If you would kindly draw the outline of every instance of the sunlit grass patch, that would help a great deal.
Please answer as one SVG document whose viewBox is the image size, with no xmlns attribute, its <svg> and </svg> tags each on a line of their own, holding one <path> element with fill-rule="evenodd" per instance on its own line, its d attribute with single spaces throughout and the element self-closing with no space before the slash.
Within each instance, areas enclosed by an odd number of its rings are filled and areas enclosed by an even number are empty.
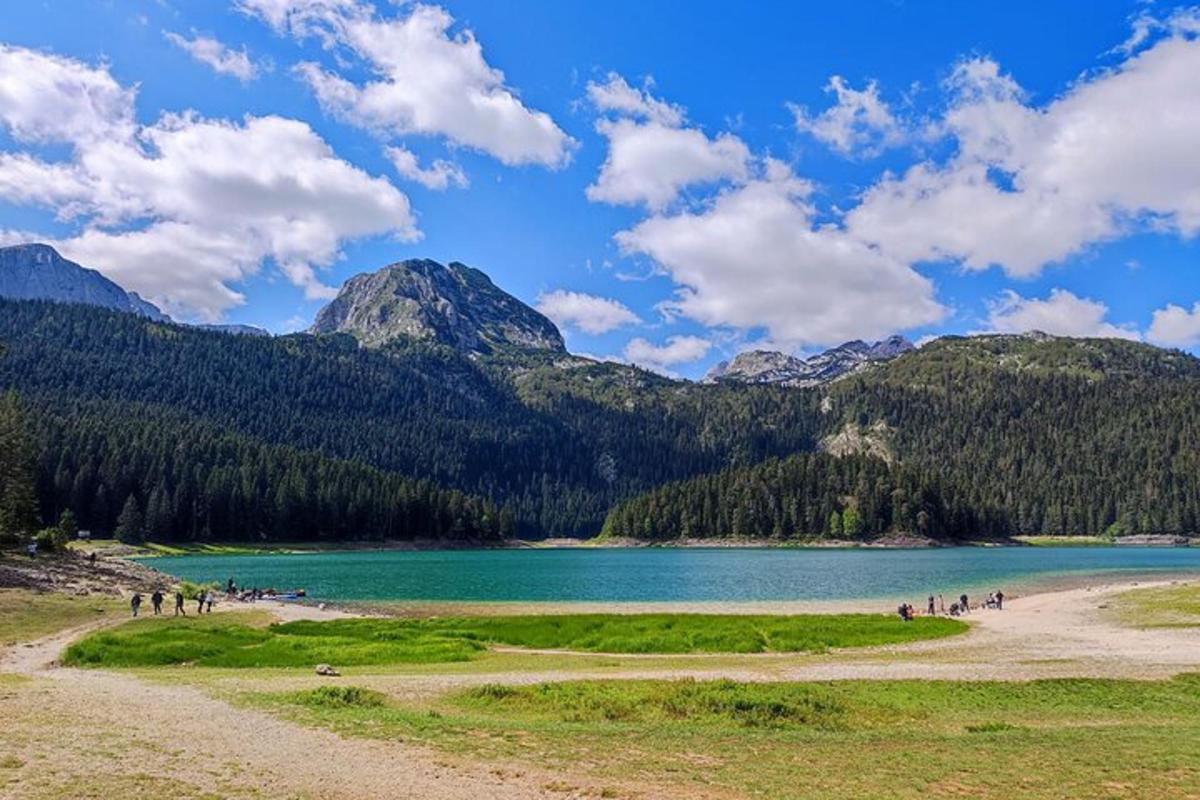
<svg viewBox="0 0 1200 800">
<path fill-rule="evenodd" d="M 1141 588 L 1122 593 L 1113 603 L 1117 616 L 1123 623 L 1137 627 L 1200 627 L 1200 582 L 1178 585 Z"/>
<path fill-rule="evenodd" d="M 139 667 L 184 664 L 214 667 L 303 667 L 325 662 L 346 667 L 411 663 L 440 663 L 471 660 L 494 645 L 599 653 L 638 654 L 718 654 L 819 652 L 839 648 L 902 643 L 951 635 L 967 630 L 964 622 L 928 617 L 907 623 L 892 617 L 866 614 L 777 616 L 666 614 L 607 615 L 596 614 L 458 618 L 398 619 L 361 618 L 323 621 L 298 621 L 256 629 L 238 620 L 204 617 L 145 619 L 90 636 L 68 649 L 64 661 L 77 666 Z"/>
</svg>

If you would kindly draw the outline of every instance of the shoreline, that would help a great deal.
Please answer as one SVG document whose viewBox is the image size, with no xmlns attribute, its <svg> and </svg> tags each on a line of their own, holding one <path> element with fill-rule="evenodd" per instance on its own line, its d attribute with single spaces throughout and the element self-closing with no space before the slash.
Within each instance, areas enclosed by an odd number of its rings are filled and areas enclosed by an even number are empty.
<svg viewBox="0 0 1200 800">
<path fill-rule="evenodd" d="M 412 552 L 486 550 L 628 549 L 785 549 L 789 550 L 872 549 L 882 550 L 1029 547 L 1112 548 L 1135 547 L 1175 548 L 1200 547 L 1200 538 L 1169 535 L 1138 535 L 1114 539 L 1096 536 L 1043 536 L 1031 535 L 999 540 L 940 541 L 922 537 L 894 536 L 865 541 L 838 539 L 799 539 L 795 540 L 723 538 L 677 539 L 668 541 L 604 538 L 579 539 L 551 538 L 540 540 L 513 539 L 500 542 L 463 542 L 427 539 L 410 540 L 264 543 L 258 542 L 228 542 L 197 544 L 153 543 L 137 546 L 115 544 L 108 540 L 72 543 L 72 549 L 140 561 L 179 556 L 274 555 L 295 555 L 346 552 Z"/>
</svg>

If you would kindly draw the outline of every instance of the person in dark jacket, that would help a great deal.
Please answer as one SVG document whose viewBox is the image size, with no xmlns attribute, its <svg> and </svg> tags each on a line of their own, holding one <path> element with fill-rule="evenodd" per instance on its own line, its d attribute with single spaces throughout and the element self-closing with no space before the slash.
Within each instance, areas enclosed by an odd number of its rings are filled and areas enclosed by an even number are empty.
<svg viewBox="0 0 1200 800">
<path fill-rule="evenodd" d="M 130 602 L 131 606 L 132 616 L 136 618 L 139 613 L 140 606 L 142 602 L 142 597 L 140 593 L 135 592 L 131 598 Z"/>
<path fill-rule="evenodd" d="M 181 615 L 186 616 L 186 612 L 184 606 L 185 599 L 183 593 L 177 590 L 175 593 L 175 616 Z"/>
<path fill-rule="evenodd" d="M 154 615 L 160 615 L 164 596 L 160 589 L 156 589 L 151 596 L 152 607 Z"/>
</svg>

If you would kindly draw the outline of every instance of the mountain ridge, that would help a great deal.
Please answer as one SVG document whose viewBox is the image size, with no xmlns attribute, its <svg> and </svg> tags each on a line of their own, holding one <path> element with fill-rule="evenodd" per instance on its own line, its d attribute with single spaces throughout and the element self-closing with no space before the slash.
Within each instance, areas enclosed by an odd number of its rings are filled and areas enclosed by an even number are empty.
<svg viewBox="0 0 1200 800">
<path fill-rule="evenodd" d="M 871 344 L 860 340 L 851 340 L 814 356 L 804 359 L 776 351 L 752 350 L 740 353 L 731 361 L 718 363 L 704 378 L 705 382 L 725 381 L 755 384 L 773 384 L 801 388 L 821 385 L 859 371 L 870 365 L 889 361 L 915 349 L 913 344 L 902 336 L 895 335 Z"/>
</svg>

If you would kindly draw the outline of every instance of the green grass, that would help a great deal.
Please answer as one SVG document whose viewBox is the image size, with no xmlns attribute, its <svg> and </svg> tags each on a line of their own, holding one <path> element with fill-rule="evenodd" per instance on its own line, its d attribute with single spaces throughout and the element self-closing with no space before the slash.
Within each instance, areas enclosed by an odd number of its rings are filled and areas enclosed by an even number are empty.
<svg viewBox="0 0 1200 800">
<path fill-rule="evenodd" d="M 1118 597 L 1114 605 L 1118 617 L 1123 623 L 1137 627 L 1166 627 L 1177 628 L 1200 627 L 1200 583 L 1136 589 L 1124 593 Z"/>
<path fill-rule="evenodd" d="M 368 703 L 328 703 L 313 692 L 247 694 L 249 702 L 305 724 L 330 728 L 346 735 L 418 741 L 479 760 L 521 760 L 599 780 L 664 783 L 766 798 L 1046 798 L 1150 798 L 1194 796 L 1200 789 L 1200 676 L 1185 676 L 1171 681 L 1051 680 L 1029 682 L 855 681 L 816 683 L 738 683 L 730 681 L 585 681 L 516 687 L 489 685 L 422 702 L 382 700 L 372 691 Z"/>
<path fill-rule="evenodd" d="M 602 653 L 647 654 L 822 652 L 829 649 L 909 642 L 952 635 L 967 630 L 964 622 L 928 617 L 908 623 L 883 615 L 833 615 L 765 616 L 662 614 L 598 615 L 546 615 L 412 619 L 348 619 L 318 622 L 304 621 L 260 627 L 221 618 L 148 618 L 90 636 L 66 650 L 65 663 L 82 666 L 137 667 L 188 664 L 215 667 L 307 667 L 323 662 L 344 666 L 470 661 L 492 645 Z"/>
<path fill-rule="evenodd" d="M 17 589 L 0 589 L 0 648 L 35 640 L 62 630 L 119 613 L 123 610 L 123 604 L 117 599 L 99 596 L 76 597 L 55 593 L 41 593 Z"/>
</svg>

